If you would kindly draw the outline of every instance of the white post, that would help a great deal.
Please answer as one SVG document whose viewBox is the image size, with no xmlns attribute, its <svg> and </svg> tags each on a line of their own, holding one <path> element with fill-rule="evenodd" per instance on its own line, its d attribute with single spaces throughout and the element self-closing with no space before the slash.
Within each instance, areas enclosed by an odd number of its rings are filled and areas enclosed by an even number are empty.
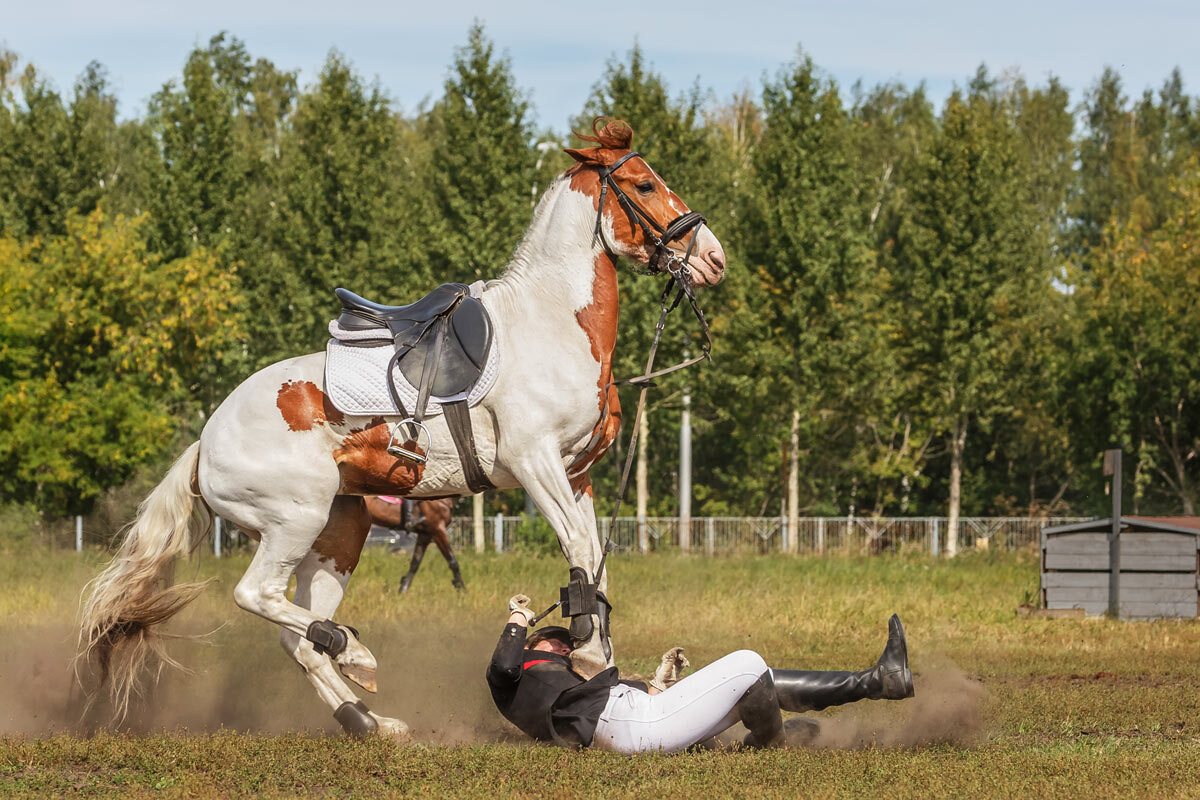
<svg viewBox="0 0 1200 800">
<path fill-rule="evenodd" d="M 494 519 L 494 549 L 497 554 L 503 552 L 503 517 L 501 513 L 497 513 Z"/>
<path fill-rule="evenodd" d="M 691 515 L 691 436 L 690 413 L 690 392 L 685 388 L 683 395 L 681 416 L 680 439 L 679 494 L 679 542 L 681 552 L 687 553 L 690 549 Z M 689 356 L 685 353 L 685 359 Z"/>
<path fill-rule="evenodd" d="M 715 553 L 715 522 L 712 517 L 708 517 L 706 521 L 706 553 L 711 556 Z"/>
<path fill-rule="evenodd" d="M 782 553 L 788 553 L 792 551 L 789 548 L 789 525 L 788 527 L 789 518 L 786 501 L 781 501 L 781 508 L 780 522 L 781 540 L 780 544 Z"/>
<path fill-rule="evenodd" d="M 635 474 L 636 491 L 637 525 L 639 549 L 643 554 L 649 552 L 649 535 L 646 521 L 648 502 L 648 439 L 649 435 L 648 418 L 649 408 L 642 412 L 639 421 L 638 446 L 637 464 Z"/>
<path fill-rule="evenodd" d="M 214 524 L 213 550 L 215 558 L 220 558 L 222 553 L 222 519 L 217 515 Z"/>
<path fill-rule="evenodd" d="M 477 494 L 473 496 L 473 530 L 474 548 L 477 553 L 483 553 L 485 548 L 484 502 L 482 494 Z"/>
<path fill-rule="evenodd" d="M 75 520 L 75 546 L 76 552 L 81 552 L 83 548 L 83 528 L 82 524 L 83 520 L 81 515 L 76 515 Z"/>
<path fill-rule="evenodd" d="M 787 535 L 784 540 L 792 547 L 785 547 L 783 551 L 793 553 L 798 552 L 799 544 L 799 492 L 798 463 L 800 414 L 798 409 L 794 409 L 792 418 L 790 436 L 790 447 L 788 463 L 786 522 Z"/>
<path fill-rule="evenodd" d="M 820 517 L 817 521 L 816 547 L 818 554 L 823 554 L 825 545 L 824 540 L 824 517 Z"/>
<path fill-rule="evenodd" d="M 931 553 L 935 558 L 939 556 L 940 552 L 939 533 L 939 520 L 935 517 L 932 521 L 931 549 Z"/>
</svg>

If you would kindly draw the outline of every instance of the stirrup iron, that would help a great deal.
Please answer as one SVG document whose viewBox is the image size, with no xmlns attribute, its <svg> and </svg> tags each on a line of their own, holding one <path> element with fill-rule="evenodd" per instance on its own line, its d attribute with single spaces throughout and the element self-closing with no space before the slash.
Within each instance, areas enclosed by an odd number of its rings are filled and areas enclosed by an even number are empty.
<svg viewBox="0 0 1200 800">
<path fill-rule="evenodd" d="M 428 445 L 431 444 L 431 437 L 425 425 L 420 421 L 411 416 L 397 423 L 392 427 L 386 452 L 393 457 L 407 459 L 419 465 L 425 464 L 428 456 L 416 450 L 409 450 L 397 441 L 396 434 L 405 426 L 414 426 L 417 430 L 414 439 L 414 447 L 419 449 L 420 441 L 420 434 L 423 430 L 427 445 L 425 449 L 427 454 L 429 449 Z"/>
</svg>

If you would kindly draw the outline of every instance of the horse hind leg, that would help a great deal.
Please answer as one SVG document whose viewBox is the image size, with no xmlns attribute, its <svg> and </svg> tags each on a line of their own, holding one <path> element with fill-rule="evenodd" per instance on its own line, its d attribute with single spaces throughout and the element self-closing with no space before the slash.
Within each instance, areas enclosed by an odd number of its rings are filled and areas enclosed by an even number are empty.
<svg viewBox="0 0 1200 800">
<path fill-rule="evenodd" d="M 348 576 L 356 564 L 369 523 L 361 497 L 335 497 L 331 506 L 323 513 L 310 506 L 298 506 L 291 510 L 287 522 L 261 530 L 261 542 L 249 567 L 234 590 L 234 601 L 242 608 L 277 624 L 311 642 L 310 635 L 334 644 L 330 653 L 344 674 L 368 691 L 375 692 L 376 659 L 349 628 L 331 622 L 288 600 L 286 594 L 288 580 L 311 550 L 333 562 L 333 570 Z"/>
<path fill-rule="evenodd" d="M 403 594 L 407 593 L 423 559 L 425 552 L 430 541 L 430 536 L 427 534 L 419 534 L 415 544 L 409 570 L 400 582 L 399 593 Z"/>
<path fill-rule="evenodd" d="M 443 525 L 433 536 L 433 540 L 436 545 L 446 560 L 447 564 L 451 571 L 452 575 L 452 583 L 455 588 L 460 591 L 465 591 L 465 584 L 462 577 L 459 565 L 455 557 L 449 542 L 447 533 Z"/>
<path fill-rule="evenodd" d="M 408 735 L 408 726 L 400 720 L 378 715 L 368 709 L 350 689 L 334 668 L 328 656 L 317 652 L 311 642 L 284 628 L 280 636 L 280 645 L 299 665 L 323 701 L 333 709 L 335 716 L 348 732 L 357 733 L 379 732 L 403 737 Z M 331 561 L 312 550 L 295 571 L 296 583 L 295 602 L 326 618 L 332 617 L 339 606 L 352 572 L 339 572 Z"/>
</svg>

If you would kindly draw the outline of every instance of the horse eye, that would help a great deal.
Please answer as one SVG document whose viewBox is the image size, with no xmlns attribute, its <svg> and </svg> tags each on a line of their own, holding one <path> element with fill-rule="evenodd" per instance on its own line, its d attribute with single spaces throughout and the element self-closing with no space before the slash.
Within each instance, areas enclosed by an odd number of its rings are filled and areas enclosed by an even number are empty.
<svg viewBox="0 0 1200 800">
<path fill-rule="evenodd" d="M 652 192 L 654 188 L 653 183 L 649 181 L 645 181 L 647 182 L 640 183 L 636 185 L 636 189 L 643 194 L 648 194 Z"/>
</svg>

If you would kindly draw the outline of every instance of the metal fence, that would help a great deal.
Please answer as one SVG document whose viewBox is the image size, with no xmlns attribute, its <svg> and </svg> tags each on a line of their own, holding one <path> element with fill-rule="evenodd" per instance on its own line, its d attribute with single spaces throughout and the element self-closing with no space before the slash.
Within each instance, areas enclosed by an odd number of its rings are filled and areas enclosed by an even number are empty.
<svg viewBox="0 0 1200 800">
<path fill-rule="evenodd" d="M 755 553 L 844 554 L 868 554 L 892 552 L 946 553 L 949 521 L 944 517 L 806 517 L 798 519 L 796 543 L 789 543 L 787 521 L 784 517 L 693 517 L 687 525 L 688 551 L 710 555 Z M 1037 545 L 1042 527 L 1084 521 L 1088 517 L 972 517 L 959 519 L 956 534 L 957 550 L 996 548 L 1010 551 Z M 609 517 L 597 519 L 601 540 L 610 536 L 623 552 L 680 550 L 683 527 L 678 517 L 619 517 L 611 528 Z M 527 548 L 531 537 L 535 545 L 544 543 L 546 533 L 526 517 L 499 515 L 485 519 L 485 549 L 502 552 Z M 454 517 L 449 532 L 452 545 L 461 550 L 475 546 L 473 520 L 468 517 Z"/>
<path fill-rule="evenodd" d="M 803 517 L 798 520 L 795 542 L 789 542 L 786 517 L 693 517 L 686 527 L 688 551 L 708 555 L 792 553 L 809 554 L 946 553 L 949 531 L 946 517 Z M 1042 527 L 1084 521 L 1088 517 L 960 517 L 955 535 L 958 551 L 987 548 L 1013 550 L 1037 545 Z M 668 552 L 682 550 L 681 535 L 686 530 L 678 517 L 620 517 L 612 527 L 607 516 L 597 519 L 601 540 L 610 536 L 623 552 Z M 540 516 L 492 516 L 484 518 L 483 549 L 494 552 L 522 552 L 557 549 L 554 533 Z M 75 518 L 58 524 L 50 540 L 62 545 L 111 547 L 119 530 L 105 519 Z M 218 522 L 210 547 L 215 555 L 252 544 L 233 526 Z M 453 548 L 464 551 L 476 548 L 473 520 L 468 516 L 453 517 L 448 531 Z"/>
</svg>

